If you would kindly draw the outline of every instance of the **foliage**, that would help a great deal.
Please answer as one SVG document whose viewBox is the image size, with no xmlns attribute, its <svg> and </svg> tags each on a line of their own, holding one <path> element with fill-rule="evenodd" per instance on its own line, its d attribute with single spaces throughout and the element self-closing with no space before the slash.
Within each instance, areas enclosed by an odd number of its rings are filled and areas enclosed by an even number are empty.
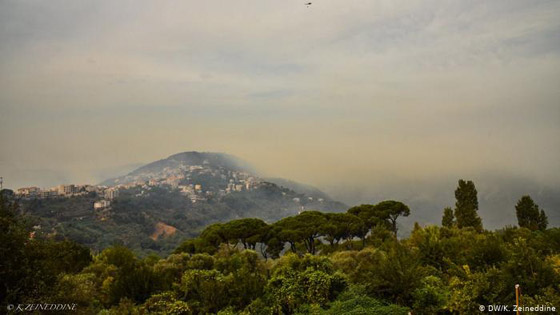
<svg viewBox="0 0 560 315">
<path fill-rule="evenodd" d="M 405 315 L 409 314 L 409 308 L 397 305 L 385 303 L 377 299 L 368 296 L 364 287 L 362 286 L 351 286 L 349 289 L 339 296 L 339 298 L 330 304 L 330 308 L 321 314 L 336 315 L 340 314 L 361 315 L 375 314 L 386 315 Z"/>
<path fill-rule="evenodd" d="M 458 187 L 455 191 L 456 202 L 455 215 L 458 228 L 471 227 L 478 231 L 482 231 L 482 223 L 480 218 L 477 213 L 479 204 L 478 205 L 477 191 L 473 182 L 471 181 L 465 181 L 461 179 L 458 183 Z"/>
<path fill-rule="evenodd" d="M 325 225 L 327 225 L 327 219 L 324 214 L 318 211 L 305 211 L 296 216 L 285 218 L 275 224 L 280 230 L 279 236 L 281 240 L 288 242 L 292 245 L 292 249 L 295 253 L 296 248 L 295 245 L 298 241 L 304 243 L 308 253 L 315 254 L 316 250 L 315 242 L 318 237 L 323 234 Z"/>
<path fill-rule="evenodd" d="M 529 196 L 522 196 L 518 202 L 515 207 L 519 226 L 533 230 L 545 230 L 548 224 L 548 220 L 546 215 L 542 209 L 539 213 L 539 206 L 534 203 L 533 199 Z"/>
<path fill-rule="evenodd" d="M 413 295 L 414 299 L 413 308 L 418 314 L 435 314 L 444 310 L 449 298 L 450 293 L 448 288 L 439 277 L 433 276 L 428 276 L 421 280 L 421 286 L 414 291 Z"/>
<path fill-rule="evenodd" d="M 308 254 L 301 258 L 294 254 L 288 254 L 281 258 L 272 269 L 272 276 L 269 281 L 266 289 L 267 299 L 271 304 L 274 311 L 280 313 L 292 313 L 302 305 L 309 304 L 325 305 L 336 297 L 346 287 L 346 280 L 342 274 L 336 273 L 332 265 L 329 260 L 323 257 L 316 257 Z"/>
<path fill-rule="evenodd" d="M 453 212 L 453 211 L 450 207 L 446 207 L 445 209 L 444 207 L 444 211 L 442 219 L 442 226 L 449 228 L 453 227 L 456 224 L 455 219 Z"/>
<path fill-rule="evenodd" d="M 257 217 L 269 221 L 275 221 L 297 213 L 301 207 L 326 211 L 341 211 L 345 205 L 327 199 L 320 202 L 316 199 L 310 200 L 307 196 L 271 183 L 264 183 L 255 189 L 236 192 L 220 197 L 217 193 L 228 184 L 220 177 L 207 174 L 190 178 L 191 182 L 197 182 L 216 194 L 204 196 L 207 200 L 200 200 L 194 203 L 177 189 L 164 185 L 160 186 L 121 188 L 118 197 L 111 201 L 111 206 L 107 209 L 94 211 L 92 205 L 102 197 L 92 193 L 69 197 L 34 198 L 23 198 L 19 207 L 31 215 L 34 224 L 42 227 L 36 234 L 55 234 L 62 239 L 68 238 L 93 249 L 98 252 L 115 244 L 123 245 L 144 256 L 154 253 L 168 256 L 184 239 L 198 236 L 204 226 L 236 219 L 260 220 L 249 218 Z M 153 235 L 156 230 L 156 224 L 161 222 L 176 228 L 174 234 L 154 239 Z M 202 251 L 209 251 L 205 244 L 199 244 Z M 300 202 L 294 202 L 293 198 L 299 198 Z"/>
<path fill-rule="evenodd" d="M 323 227 L 323 232 L 326 238 L 332 247 L 336 243 L 338 244 L 342 239 L 352 245 L 351 240 L 355 237 L 361 237 L 365 228 L 363 220 L 356 216 L 348 213 L 329 213 L 325 214 L 327 221 Z"/>
<path fill-rule="evenodd" d="M 0 298 L 1 302 L 17 303 L 38 301 L 41 297 L 52 294 L 51 288 L 56 284 L 57 278 L 65 273 L 74 273 L 79 272 L 91 262 L 91 256 L 88 249 L 71 241 L 56 242 L 51 240 L 35 239 L 30 229 L 22 218 L 17 213 L 19 208 L 17 204 L 6 199 L 0 194 L 0 226 L 2 233 L 0 233 L 0 276 L 2 282 L 0 289 Z"/>
<path fill-rule="evenodd" d="M 182 301 L 176 299 L 174 292 L 165 292 L 158 294 L 153 295 L 143 304 L 143 310 L 150 314 L 161 315 L 187 315 L 194 314 L 188 304 Z"/>
<path fill-rule="evenodd" d="M 351 208 L 347 213 L 324 213 L 317 211 L 306 211 L 270 224 L 258 219 L 241 219 L 208 225 L 197 238 L 186 240 L 171 254 L 163 258 L 155 255 L 141 256 L 123 245 L 110 246 L 92 257 L 88 249 L 71 241 L 52 238 L 30 237 L 30 224 L 18 212 L 18 205 L 0 197 L 0 246 L 3 308 L 8 303 L 51 301 L 58 303 L 76 303 L 80 314 L 405 314 L 471 314 L 479 312 L 478 305 L 501 304 L 512 305 L 515 299 L 514 288 L 517 283 L 522 287 L 522 300 L 525 305 L 558 305 L 560 299 L 560 228 L 545 229 L 520 227 L 508 227 L 495 231 L 483 231 L 476 225 L 416 226 L 407 239 L 396 239 L 394 219 L 407 213 L 404 205 L 393 201 Z M 471 204 L 462 209 L 475 209 L 475 198 L 465 198 L 459 205 Z"/>
<path fill-rule="evenodd" d="M 387 221 L 396 237 L 397 235 L 397 226 L 396 222 L 399 216 L 403 216 L 405 217 L 410 215 L 410 208 L 401 202 L 392 200 L 388 200 L 378 203 L 374 208 L 376 213 L 378 217 Z"/>
</svg>

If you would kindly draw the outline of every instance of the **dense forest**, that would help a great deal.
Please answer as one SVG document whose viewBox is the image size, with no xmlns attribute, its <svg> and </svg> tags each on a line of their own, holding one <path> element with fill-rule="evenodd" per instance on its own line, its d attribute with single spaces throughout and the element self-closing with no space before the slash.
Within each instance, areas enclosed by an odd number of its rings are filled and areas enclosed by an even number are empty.
<svg viewBox="0 0 560 315">
<path fill-rule="evenodd" d="M 545 212 L 528 196 L 522 196 L 508 215 L 517 216 L 519 226 L 492 231 L 485 230 L 478 214 L 477 192 L 473 182 L 460 180 L 455 193 L 456 205 L 442 210 L 442 225 L 422 226 L 416 224 L 409 238 L 398 238 L 397 219 L 410 214 L 410 208 L 401 202 L 390 200 L 373 205 L 354 206 L 343 213 L 305 211 L 269 224 L 259 219 L 247 218 L 209 225 L 195 238 L 185 240 L 165 259 L 154 255 L 141 258 L 124 246 L 114 245 L 93 256 L 88 248 L 68 240 L 59 241 L 34 236 L 27 217 L 19 215 L 17 202 L 1 196 L 0 223 L 2 230 L 0 242 L 0 268 L 2 309 L 12 309 L 14 305 L 36 303 L 64 303 L 76 306 L 73 313 L 84 314 L 404 314 L 479 314 L 479 307 L 499 304 L 512 305 L 516 302 L 515 285 L 521 286 L 521 306 L 560 306 L 560 228 L 549 228 Z"/>
</svg>

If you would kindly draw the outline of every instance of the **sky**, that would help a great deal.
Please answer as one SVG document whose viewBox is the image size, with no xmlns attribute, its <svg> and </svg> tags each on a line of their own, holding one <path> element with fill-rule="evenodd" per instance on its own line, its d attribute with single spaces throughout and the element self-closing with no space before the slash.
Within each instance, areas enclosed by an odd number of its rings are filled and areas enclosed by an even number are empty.
<svg viewBox="0 0 560 315">
<path fill-rule="evenodd" d="M 336 196 L 359 201 L 376 192 L 393 186 L 412 191 L 439 181 L 455 183 L 458 178 L 477 178 L 486 174 L 498 174 L 500 178 L 522 178 L 545 187 L 560 187 L 560 1 L 413 1 L 317 0 L 307 7 L 304 1 L 289 0 L 183 1 L 53 1 L 0 0 L 0 171 L 5 187 L 15 188 L 32 185 L 46 187 L 64 183 L 97 183 L 141 165 L 180 152 L 193 150 L 231 153 L 249 162 L 267 176 L 288 178 L 321 187 Z"/>
</svg>

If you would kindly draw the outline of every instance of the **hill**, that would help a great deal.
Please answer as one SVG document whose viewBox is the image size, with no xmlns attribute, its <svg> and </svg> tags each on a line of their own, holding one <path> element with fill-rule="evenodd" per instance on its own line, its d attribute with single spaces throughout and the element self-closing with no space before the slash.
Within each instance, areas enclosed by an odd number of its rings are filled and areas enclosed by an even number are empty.
<svg viewBox="0 0 560 315">
<path fill-rule="evenodd" d="M 96 250 L 101 250 L 113 244 L 122 244 L 142 254 L 150 253 L 167 254 L 185 238 L 197 236 L 206 225 L 240 218 L 255 217 L 272 222 L 308 209 L 336 212 L 348 209 L 345 204 L 334 201 L 321 191 L 308 186 L 285 180 L 277 180 L 281 185 L 260 178 L 250 165 L 230 155 L 217 153 L 183 152 L 140 167 L 126 175 L 106 180 L 102 184 L 110 187 L 95 186 L 106 191 L 118 191 L 108 199 L 106 193 L 93 191 L 64 196 L 44 198 L 21 198 L 22 210 L 32 217 L 38 233 L 57 238 L 69 238 Z M 102 201 L 107 202 L 95 209 L 93 205 Z M 169 231 L 174 233 L 162 233 L 162 227 Z"/>
<path fill-rule="evenodd" d="M 247 163 L 231 155 L 223 153 L 201 152 L 192 151 L 188 152 L 184 152 L 172 155 L 167 158 L 156 161 L 145 165 L 138 168 L 124 176 L 113 178 L 104 181 L 99 185 L 112 186 L 122 184 L 128 184 L 136 181 L 167 177 L 171 174 L 180 174 L 192 167 L 199 166 L 210 169 L 223 169 L 232 172 L 243 172 L 256 175 L 257 172 Z"/>
</svg>

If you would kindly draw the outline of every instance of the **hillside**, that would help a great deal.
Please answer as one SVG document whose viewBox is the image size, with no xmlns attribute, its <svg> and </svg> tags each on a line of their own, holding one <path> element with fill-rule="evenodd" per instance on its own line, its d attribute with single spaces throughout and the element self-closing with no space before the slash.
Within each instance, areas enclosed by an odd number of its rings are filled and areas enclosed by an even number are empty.
<svg viewBox="0 0 560 315">
<path fill-rule="evenodd" d="M 112 186 L 122 184 L 128 184 L 136 181 L 167 177 L 171 174 L 180 174 L 194 166 L 199 166 L 211 169 L 223 169 L 232 172 L 243 172 L 256 175 L 256 171 L 247 163 L 231 155 L 223 153 L 199 152 L 192 151 L 188 152 L 184 152 L 172 155 L 167 158 L 156 161 L 145 165 L 138 168 L 124 176 L 113 178 L 104 181 L 99 185 Z"/>
<path fill-rule="evenodd" d="M 244 162 L 229 155 L 217 153 L 184 152 L 143 166 L 124 176 L 107 180 L 102 183 L 111 187 L 105 189 L 119 192 L 108 201 L 109 205 L 93 210 L 93 203 L 107 199 L 106 195 L 94 192 L 76 194 L 68 197 L 32 198 L 21 198 L 22 210 L 33 218 L 37 233 L 59 238 L 69 238 L 96 250 L 101 250 L 113 244 L 122 244 L 144 254 L 152 252 L 166 255 L 185 238 L 194 237 L 208 224 L 249 217 L 258 217 L 270 223 L 308 209 L 334 212 L 345 211 L 348 207 L 342 203 L 331 200 L 326 194 L 307 186 L 288 181 L 290 188 L 266 181 L 253 174 L 252 168 Z M 292 188 L 306 187 L 303 192 Z M 174 233 L 161 233 L 163 228 Z"/>
</svg>

